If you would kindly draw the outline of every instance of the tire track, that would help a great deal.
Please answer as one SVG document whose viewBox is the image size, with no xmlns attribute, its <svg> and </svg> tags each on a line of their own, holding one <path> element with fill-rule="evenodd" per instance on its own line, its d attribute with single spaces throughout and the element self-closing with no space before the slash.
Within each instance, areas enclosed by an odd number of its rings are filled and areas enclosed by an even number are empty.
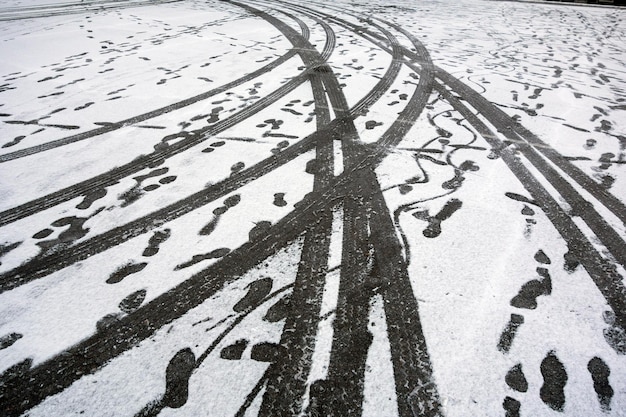
<svg viewBox="0 0 626 417">
<path fill-rule="evenodd" d="M 356 291 L 363 294 L 359 301 L 344 297 L 348 294 L 354 294 L 357 286 L 353 281 L 353 272 L 359 271 L 359 275 L 364 281 L 368 249 L 367 240 L 367 224 L 363 204 L 353 200 L 364 192 L 350 192 L 344 201 L 344 228 L 348 230 L 344 235 L 343 265 L 347 265 L 346 269 L 342 268 L 338 307 L 328 379 L 314 384 L 311 388 L 311 396 L 315 398 L 316 392 L 324 392 L 323 397 L 312 400 L 325 410 L 342 410 L 341 415 L 360 414 L 363 398 L 363 382 L 368 346 L 363 345 L 362 334 L 367 335 L 368 303 L 366 292 Z M 325 273 L 321 277 L 317 271 L 318 283 L 313 287 L 318 297 L 312 309 L 307 309 L 309 323 L 298 322 L 295 326 L 308 330 L 309 341 L 301 340 L 289 346 L 297 352 L 304 350 L 304 354 L 289 355 L 290 359 L 281 361 L 275 366 L 284 372 L 279 373 L 269 372 L 273 376 L 267 384 L 267 392 L 264 398 L 261 415 L 275 414 L 277 406 L 287 415 L 297 414 L 300 410 L 303 395 L 305 391 L 312 351 L 308 349 L 313 341 L 317 326 Z M 323 69 L 321 78 L 325 85 L 335 114 L 342 117 L 350 113 L 346 100 L 330 67 Z M 344 150 L 345 165 L 349 166 L 354 158 L 350 157 L 350 143 L 359 138 L 350 118 L 346 124 L 348 128 L 348 133 L 341 138 Z M 290 31 L 265 13 L 250 10 L 278 27 L 289 38 Z M 324 273 L 327 268 L 328 247 L 330 235 L 323 242 L 324 259 L 317 258 L 322 265 L 318 265 Z M 318 57 L 301 54 L 306 65 L 313 65 Z M 355 346 L 359 348 L 360 356 L 356 363 L 351 360 Z M 287 336 L 287 341 L 293 340 L 289 334 L 293 325 L 282 334 Z M 357 246 L 361 255 L 359 259 L 355 259 L 353 255 Z M 330 227 L 332 219 L 329 215 L 325 220 L 327 229 Z M 327 33 L 330 29 L 328 25 L 317 19 Z M 397 65 L 389 70 L 395 73 L 393 80 L 400 69 Z M 311 248 L 313 253 L 317 252 L 315 248 Z"/>
<path fill-rule="evenodd" d="M 190 132 L 185 138 L 174 144 L 158 150 L 148 155 L 142 155 L 131 162 L 89 179 L 10 209 L 0 212 L 0 226 L 8 224 L 72 199 L 83 196 L 95 191 L 115 184 L 122 179 L 148 167 L 154 167 L 159 165 L 169 158 L 183 152 L 200 143 L 216 135 L 259 112 L 264 108 L 274 103 L 294 90 L 306 81 L 311 69 L 307 69 L 276 90 L 234 115 L 213 125 Z"/>
<path fill-rule="evenodd" d="M 395 37 L 381 26 L 376 24 L 370 20 L 370 25 L 374 26 L 386 36 L 380 38 L 390 43 L 391 49 L 386 50 L 392 57 L 392 63 L 385 73 L 377 83 L 372 90 L 376 94 L 368 94 L 358 101 L 350 111 L 354 116 L 365 115 L 370 107 L 381 98 L 397 78 L 402 64 L 399 60 L 402 56 L 399 43 Z M 320 16 L 330 21 L 334 21 L 347 29 L 369 41 L 372 41 L 364 36 L 361 32 L 363 28 L 358 28 L 336 17 L 291 3 L 280 1 L 279 3 L 285 5 L 293 10 L 297 10 L 307 15 L 325 27 L 325 30 L 332 30 L 326 22 L 320 19 Z"/>
<path fill-rule="evenodd" d="M 383 298 L 394 373 L 397 402 L 400 416 L 405 417 L 423 416 L 434 417 L 442 416 L 441 403 L 434 379 L 432 366 L 419 314 L 419 307 L 412 288 L 407 268 L 407 261 L 402 257 L 403 250 L 398 238 L 391 214 L 385 202 L 373 170 L 370 174 L 374 183 L 370 211 L 371 215 L 370 224 L 372 241 L 381 279 L 381 291 Z"/>
<path fill-rule="evenodd" d="M 343 238 L 340 280 L 335 317 L 333 323 L 333 337 L 327 376 L 324 380 L 315 382 L 311 387 L 312 403 L 318 404 L 315 410 L 311 410 L 313 414 L 324 415 L 360 416 L 362 412 L 366 359 L 373 337 L 368 329 L 369 311 L 369 303 L 372 293 L 367 287 L 370 270 L 368 266 L 370 248 L 368 224 L 368 214 L 366 210 L 365 201 L 369 193 L 368 187 L 359 171 L 354 171 L 354 178 L 343 200 Z M 344 159 L 349 160 L 350 156 L 344 154 Z"/>
<path fill-rule="evenodd" d="M 349 175 L 343 174 L 333 180 L 327 188 L 310 196 L 301 202 L 300 206 L 268 229 L 266 233 L 234 250 L 204 270 L 194 275 L 166 293 L 160 295 L 134 312 L 120 319 L 74 346 L 41 364 L 18 374 L 7 376 L 3 390 L 0 394 L 0 407 L 10 416 L 17 416 L 38 404 L 47 397 L 62 391 L 82 376 L 94 373 L 109 361 L 153 335 L 160 329 L 199 305 L 281 248 L 294 240 L 312 224 L 316 222 L 320 211 L 329 210 L 340 201 L 352 179 Z M 341 123 L 332 134 L 331 140 L 340 140 L 348 129 L 346 123 Z"/>
<path fill-rule="evenodd" d="M 183 152 L 201 143 L 259 112 L 264 108 L 274 103 L 294 90 L 307 80 L 308 72 L 305 71 L 294 78 L 269 95 L 264 97 L 235 115 L 218 122 L 214 125 L 197 130 L 191 133 L 185 138 L 163 150 L 158 150 L 148 155 L 141 156 L 129 163 L 74 185 L 39 198 L 0 213 L 0 227 L 78 197 L 84 196 L 99 189 L 116 184 L 120 180 L 146 168 L 151 168 L 161 165 L 166 159 Z"/>
<path fill-rule="evenodd" d="M 372 192 L 363 182 L 360 169 L 368 158 L 361 147 L 355 144 L 358 140 L 358 135 L 351 122 L 346 136 L 342 138 L 344 153 L 344 166 L 356 179 L 344 200 L 344 242 L 342 267 L 337 313 L 334 323 L 335 330 L 327 380 L 316 382 L 311 388 L 312 402 L 322 408 L 315 411 L 322 414 L 339 410 L 341 415 L 360 415 L 363 399 L 364 368 L 369 344 L 367 340 L 371 340 L 367 326 L 369 307 L 369 292 L 364 287 L 367 274 L 367 252 L 369 251 L 367 218 L 368 214 L 364 204 L 363 195 L 368 195 Z M 399 43 L 393 39 L 388 31 L 384 31 L 388 36 L 394 52 L 390 72 L 397 74 L 401 66 Z M 346 104 L 340 89 L 336 85 L 337 97 L 331 101 L 336 114 L 345 114 Z M 408 350 L 399 348 L 395 364 L 404 368 L 412 366 L 416 361 L 409 362 L 406 354 Z M 425 395 L 425 403 L 438 405 L 438 401 L 429 401 L 430 396 L 436 389 L 430 378 L 431 374 L 425 375 L 419 374 L 430 382 L 429 387 L 432 391 Z M 387 133 L 388 137 L 398 133 L 403 134 L 409 129 L 398 129 L 401 124 L 395 123 Z M 415 121 L 422 107 L 408 113 L 407 119 Z M 367 97 L 357 105 L 360 112 L 368 106 Z M 419 86 L 413 97 L 413 102 L 422 95 Z M 391 85 L 383 79 L 380 84 L 386 89 Z M 386 153 L 387 149 L 377 148 L 380 154 Z M 414 386 L 403 382 L 396 386 Z M 402 392 L 405 398 L 409 398 L 409 393 Z M 354 352 L 360 352 L 355 360 Z M 417 337 L 421 337 L 421 332 L 417 332 Z M 413 351 L 407 356 L 414 356 Z M 409 409 L 407 400 L 406 411 Z"/>
<path fill-rule="evenodd" d="M 328 210 L 322 213 L 315 224 L 306 229 L 299 266 L 289 303 L 289 309 L 279 343 L 290 354 L 275 362 L 268 368 L 266 381 L 258 381 L 266 386 L 258 416 L 289 415 L 297 415 L 301 409 L 311 365 L 322 302 L 325 281 L 328 268 L 328 258 L 330 250 L 330 239 L 332 232 L 332 212 Z M 316 146 L 316 167 L 313 191 L 318 192 L 329 185 L 333 175 L 334 156 L 332 140 L 319 140 Z M 315 105 L 316 125 L 319 131 L 332 121 L 322 79 L 317 73 L 311 73 L 310 78 Z M 335 45 L 335 34 L 329 27 L 323 25 L 327 41 L 322 52 L 322 59 L 328 59 Z"/>
<path fill-rule="evenodd" d="M 404 61 L 403 63 L 420 75 L 417 88 L 405 108 L 397 119 L 392 125 L 381 137 L 375 145 L 382 149 L 377 158 L 383 158 L 388 152 L 383 149 L 395 147 L 413 125 L 421 113 L 432 90 L 435 73 L 435 69 L 429 54 L 421 42 L 409 32 L 395 24 L 381 19 L 376 19 L 400 32 L 408 38 L 415 48 L 416 52 L 411 51 L 392 41 L 390 43 L 392 50 L 383 44 L 384 38 L 362 26 L 355 25 L 343 19 L 317 11 L 318 14 L 352 31 L 367 40 L 375 44 L 392 55 L 392 65 L 397 62 L 401 64 L 403 55 L 409 58 L 408 62 Z M 391 34 L 378 25 L 373 24 L 372 19 L 363 19 L 355 15 L 351 15 L 375 26 L 387 36 L 391 36 Z M 365 98 L 356 106 L 363 105 L 361 112 L 366 111 L 368 103 Z M 334 7 L 334 9 L 350 14 L 347 10 Z M 421 70 L 415 66 L 414 62 L 420 62 Z M 281 2 L 289 5 L 293 3 Z"/>
<path fill-rule="evenodd" d="M 371 240 L 383 283 L 382 292 L 387 322 L 387 330 L 391 351 L 398 407 L 401 416 L 425 415 L 434 417 L 441 415 L 439 395 L 432 374 L 432 367 L 421 325 L 417 304 L 411 286 L 405 261 L 402 256 L 402 248 L 398 240 L 389 211 L 375 176 L 373 170 L 360 175 L 370 176 L 370 185 L 367 191 L 371 198 L 368 212 L 370 216 Z M 420 74 L 418 85 L 407 105 L 396 120 L 377 142 L 371 153 L 372 167 L 378 164 L 391 148 L 395 147 L 413 125 L 421 113 L 431 92 L 434 79 L 434 67 L 427 51 L 415 37 L 398 26 L 381 20 L 384 23 L 403 33 L 413 43 L 423 70 L 419 72 L 413 65 L 412 69 Z M 394 53 L 394 61 L 402 58 Z M 393 48 L 403 52 L 396 43 Z"/>
<path fill-rule="evenodd" d="M 94 372 L 108 361 L 150 336 L 160 328 L 174 320 L 218 291 L 225 285 L 267 257 L 299 235 L 307 226 L 315 221 L 317 212 L 331 208 L 345 191 L 343 186 L 352 180 L 353 172 L 347 172 L 334 179 L 325 190 L 315 193 L 304 201 L 300 207 L 275 225 L 258 241 L 246 243 L 240 248 L 232 252 L 207 269 L 195 275 L 168 293 L 163 294 L 125 318 L 105 330 L 104 334 L 96 334 L 60 355 L 25 373 L 10 380 L 2 402 L 11 406 L 6 408 L 16 415 L 25 407 L 30 408 L 48 396 L 61 391 L 82 375 Z M 353 128 L 350 121 L 343 119 L 337 119 L 323 132 L 330 141 L 343 139 Z M 21 381 L 40 381 L 41 390 L 20 390 Z M 322 140 L 323 134 L 317 132 L 309 137 L 311 144 L 316 140 Z M 217 188 L 224 189 L 221 184 Z"/>
<path fill-rule="evenodd" d="M 398 282 L 387 286 L 384 295 L 399 409 L 402 416 L 418 413 L 433 416 L 440 415 L 440 406 L 436 387 L 432 379 L 432 371 L 414 297 L 410 296 L 412 292 L 400 246 L 379 186 L 372 171 L 372 183 L 365 187 L 352 185 L 349 196 L 378 195 L 374 209 L 364 210 L 363 201 L 356 202 L 349 198 L 344 201 L 344 212 L 347 217 L 344 224 L 344 232 L 362 237 L 356 241 L 363 241 L 369 212 L 372 216 L 370 227 L 378 233 L 377 238 L 372 238 L 378 260 L 383 266 L 381 276 L 396 277 Z M 363 368 L 367 355 L 367 349 L 363 350 L 369 339 L 367 329 L 368 293 L 363 278 L 364 258 L 356 259 L 349 255 L 341 262 L 351 270 L 346 276 L 342 274 L 331 360 L 328 379 L 311 387 L 312 397 L 316 392 L 323 396 L 314 402 L 323 406 L 317 412 L 322 414 L 339 410 L 340 415 L 361 415 Z M 388 145 L 376 149 L 381 160 L 390 146 L 394 146 L 416 120 L 426 103 L 434 77 L 433 67 L 427 51 L 410 33 L 409 38 L 421 54 L 420 58 L 429 73 L 426 77 L 423 70 L 418 87 L 407 107 L 413 111 L 404 111 L 379 142 Z M 349 240 L 344 242 L 343 254 L 362 254 L 364 244 Z M 347 159 L 345 164 L 356 178 L 367 178 L 367 174 L 361 172 Z M 360 155 L 358 166 L 365 160 L 363 149 L 351 148 L 352 152 Z M 391 42 L 394 49 L 394 62 L 400 62 L 397 42 Z M 356 276 L 361 278 L 345 285 L 348 276 L 354 281 Z M 348 299 L 346 294 L 361 294 Z M 351 219 L 356 217 L 361 220 L 355 224 Z M 411 306 L 408 311 L 397 306 Z M 358 346 L 352 345 L 358 339 Z M 353 352 L 359 352 L 356 359 Z"/>
<path fill-rule="evenodd" d="M 106 232 L 83 241 L 55 253 L 36 257 L 17 267 L 0 275 L 0 293 L 40 278 L 101 252 L 148 232 L 211 202 L 221 198 L 285 164 L 313 148 L 318 141 L 323 141 L 335 136 L 337 132 L 343 130 L 343 120 L 335 120 L 324 129 L 315 132 L 299 142 L 264 160 L 250 168 L 233 175 L 203 190 L 175 203 L 121 226 L 116 227 Z"/>
</svg>

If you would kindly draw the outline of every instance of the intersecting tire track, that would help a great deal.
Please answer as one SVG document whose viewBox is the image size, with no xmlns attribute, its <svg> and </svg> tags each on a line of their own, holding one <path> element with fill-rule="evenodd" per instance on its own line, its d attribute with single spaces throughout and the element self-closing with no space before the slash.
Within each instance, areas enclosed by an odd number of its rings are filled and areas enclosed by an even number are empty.
<svg viewBox="0 0 626 417">
<path fill-rule="evenodd" d="M 323 192 L 317 200 L 308 202 L 276 224 L 260 242 L 248 242 L 207 269 L 123 319 L 119 324 L 107 329 L 103 333 L 95 335 L 58 356 L 30 370 L 23 376 L 30 380 L 48 381 L 55 380 L 54 384 L 42 383 L 42 391 L 26 393 L 20 389 L 19 378 L 9 381 L 4 398 L 23 398 L 16 405 L 14 399 L 7 410 L 17 412 L 30 408 L 49 396 L 65 388 L 81 375 L 93 373 L 106 362 L 151 335 L 157 330 L 200 303 L 223 287 L 228 282 L 235 279 L 246 270 L 267 257 L 277 249 L 298 236 L 309 223 L 313 223 L 315 213 L 321 209 L 329 209 L 337 200 L 337 195 L 350 180 L 349 175 L 342 175 L 334 180 Z M 342 140 L 346 131 L 352 123 L 350 115 L 335 120 L 323 130 L 310 135 L 318 141 Z M 347 107 L 337 95 L 329 94 L 330 99 L 338 106 Z M 155 226 L 154 219 L 146 219 L 142 222 L 145 230 Z M 58 266 L 53 269 L 62 267 L 64 257 L 60 255 L 59 259 L 47 259 L 46 263 L 56 261 Z M 37 274 L 51 273 L 41 262 Z M 119 228 L 118 236 L 129 232 Z M 89 256 L 87 251 L 81 253 L 83 259 Z M 164 308 L 168 310 L 165 314 L 156 313 Z M 119 243 L 109 239 L 109 246 Z M 308 149 L 315 141 L 309 138 Z M 178 307 L 172 303 L 174 299 L 178 300 Z M 379 97 L 380 92 L 369 92 Z M 231 181 L 233 187 L 239 181 Z M 378 153 L 388 152 L 384 149 Z"/>
<path fill-rule="evenodd" d="M 304 234 L 304 245 L 290 303 L 314 299 L 314 303 L 288 315 L 280 342 L 295 355 L 272 365 L 250 395 L 258 395 L 263 383 L 267 385 L 259 415 L 294 415 L 301 410 L 311 358 L 309 350 L 317 330 L 322 292 L 326 275 L 333 209 L 344 207 L 344 229 L 356 232 L 344 238 L 341 281 L 329 375 L 330 382 L 352 380 L 325 399 L 328 409 L 342 410 L 341 415 L 361 415 L 363 371 L 359 366 L 368 352 L 361 352 L 355 363 L 345 361 L 356 350 L 355 342 L 366 340 L 367 304 L 367 252 L 372 245 L 381 286 L 392 358 L 399 412 L 401 416 L 441 416 L 438 392 L 432 378 L 432 368 L 401 246 L 374 170 L 392 148 L 400 142 L 417 119 L 434 89 L 471 123 L 498 154 L 543 210 L 588 272 L 615 313 L 619 324 L 626 327 L 626 293 L 621 278 L 612 262 L 602 257 L 565 211 L 502 140 L 450 91 L 458 93 L 508 139 L 521 139 L 528 143 L 524 154 L 532 163 L 536 146 L 541 151 L 545 144 L 520 125 L 513 128 L 514 137 L 507 135 L 497 108 L 449 74 L 433 65 L 424 46 L 407 31 L 393 23 L 377 20 L 403 34 L 414 44 L 417 53 L 401 47 L 394 36 L 371 19 L 366 21 L 383 35 L 322 12 L 285 2 L 275 2 L 310 17 L 325 29 L 327 42 L 321 55 L 296 31 L 275 16 L 235 1 L 228 1 L 270 22 L 294 44 L 294 53 L 301 55 L 307 69 L 291 82 L 311 81 L 317 116 L 317 131 L 274 156 L 209 188 L 142 218 L 73 246 L 60 253 L 37 259 L 0 276 L 0 293 L 44 276 L 137 236 L 219 198 L 268 173 L 315 147 L 321 169 L 315 173 L 314 189 L 296 208 L 257 239 L 249 241 L 213 264 L 114 324 L 45 362 L 5 382 L 4 393 L 0 395 L 0 406 L 11 416 L 20 414 L 66 388 L 83 375 L 94 373 L 112 359 L 132 348 L 207 299 L 278 250 Z M 326 62 L 334 46 L 334 32 L 324 20 L 332 21 L 358 34 L 392 55 L 392 62 L 384 77 L 357 105 L 349 109 L 337 80 Z M 366 146 L 359 143 L 353 121 L 382 96 L 396 78 L 403 64 L 420 74 L 419 82 L 406 107 L 376 143 Z M 623 221 L 624 205 L 554 151 L 549 149 L 544 155 L 570 176 Z M 585 206 L 585 219 L 613 255 L 623 243 L 618 233 L 591 207 Z M 555 172 L 542 171 L 538 169 L 569 198 L 581 204 L 585 200 Z M 333 177 L 333 141 L 342 141 L 345 172 Z M 297 22 L 304 34 L 306 25 L 294 15 L 280 11 Z M 331 121 L 326 101 L 326 93 L 336 116 Z M 155 166 L 157 159 L 141 166 Z M 617 259 L 624 267 L 624 260 L 618 253 Z M 351 298 L 349 294 L 359 294 L 362 298 Z"/>
</svg>

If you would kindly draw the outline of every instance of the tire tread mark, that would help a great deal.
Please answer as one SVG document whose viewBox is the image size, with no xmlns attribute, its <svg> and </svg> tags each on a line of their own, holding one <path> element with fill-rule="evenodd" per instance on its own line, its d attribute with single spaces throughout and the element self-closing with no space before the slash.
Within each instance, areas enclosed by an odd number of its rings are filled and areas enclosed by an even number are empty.
<svg viewBox="0 0 626 417">
<path fill-rule="evenodd" d="M 371 174 L 376 190 L 371 199 L 371 223 L 374 251 L 382 279 L 382 292 L 393 366 L 399 412 L 401 417 L 415 417 L 419 416 L 434 417 L 443 416 L 439 395 L 433 375 L 433 370 L 420 319 L 418 304 L 412 288 L 406 262 L 402 255 L 402 248 L 395 229 L 392 217 L 386 204 L 379 184 L 373 172 Z"/>
<path fill-rule="evenodd" d="M 287 415 L 297 415 L 301 410 L 311 363 L 315 342 L 327 269 L 330 246 L 330 236 L 332 232 L 332 216 L 330 210 L 322 213 L 318 222 L 308 228 L 305 235 L 299 266 L 289 304 L 289 310 L 281 336 L 280 345 L 290 352 L 288 356 L 280 358 L 268 368 L 266 386 L 258 416 Z M 323 139 L 316 142 L 316 169 L 314 177 L 314 191 L 322 190 L 330 184 L 333 172 L 333 145 L 331 140 Z M 319 131 L 331 122 L 331 117 L 322 80 L 317 73 L 313 72 L 309 75 L 315 104 L 316 126 Z M 326 61 L 334 49 L 335 43 L 334 33 L 326 30 L 326 42 L 321 56 Z M 296 17 L 283 12 L 295 21 Z M 305 65 L 310 65 L 304 56 Z M 301 20 L 297 19 L 302 27 Z"/>
<path fill-rule="evenodd" d="M 343 200 L 343 238 L 340 280 L 336 311 L 333 323 L 333 337 L 327 378 L 316 383 L 323 388 L 324 396 L 316 399 L 323 415 L 339 415 L 349 417 L 362 415 L 363 393 L 367 355 L 373 338 L 368 329 L 370 291 L 366 287 L 367 283 L 369 254 L 368 217 L 365 204 L 369 188 L 358 171 L 354 171 L 354 178 Z"/>
</svg>

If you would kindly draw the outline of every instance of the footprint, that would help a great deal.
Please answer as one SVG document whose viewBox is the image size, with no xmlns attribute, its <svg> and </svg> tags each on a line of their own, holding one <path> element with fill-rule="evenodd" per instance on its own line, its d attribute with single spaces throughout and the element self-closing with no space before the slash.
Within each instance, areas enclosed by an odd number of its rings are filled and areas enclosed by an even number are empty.
<svg viewBox="0 0 626 417">
<path fill-rule="evenodd" d="M 511 199 L 525 203 L 533 205 L 538 206 L 538 205 L 535 201 L 531 199 L 516 193 L 510 192 L 506 192 L 505 195 L 506 196 Z"/>
<path fill-rule="evenodd" d="M 441 233 L 441 223 L 445 220 L 451 217 L 453 213 L 454 213 L 462 207 L 462 202 L 454 197 L 448 201 L 441 210 L 441 211 L 434 216 L 428 215 L 428 210 L 424 211 L 419 211 L 413 214 L 414 217 L 418 219 L 427 221 L 429 224 L 423 232 L 423 235 L 428 238 L 433 238 L 438 237 Z"/>
<path fill-rule="evenodd" d="M 131 262 L 119 268 L 114 272 L 110 276 L 106 281 L 107 284 L 115 284 L 120 282 L 129 275 L 139 272 L 144 269 L 147 265 L 147 263 L 133 263 Z"/>
<path fill-rule="evenodd" d="M 130 314 L 138 309 L 145 299 L 147 292 L 145 289 L 143 289 L 132 293 L 122 300 L 119 305 L 120 310 L 125 313 Z"/>
<path fill-rule="evenodd" d="M 11 333 L 4 336 L 0 337 L 0 350 L 1 350 L 5 349 L 11 346 L 16 342 L 23 337 L 23 335 L 18 333 Z"/>
<path fill-rule="evenodd" d="M 148 245 L 144 250 L 142 256 L 146 257 L 150 257 L 158 253 L 161 244 L 167 240 L 168 240 L 171 235 L 171 229 L 165 229 L 162 231 L 156 231 L 153 235 L 149 240 Z"/>
<path fill-rule="evenodd" d="M 383 124 L 382 122 L 378 122 L 373 120 L 370 120 L 366 122 L 365 126 L 367 130 L 372 130 L 376 127 L 378 126 L 382 126 Z"/>
<path fill-rule="evenodd" d="M 472 172 L 477 171 L 480 169 L 473 161 L 467 160 L 462 163 L 458 168 L 455 168 L 455 176 L 450 180 L 446 181 L 442 184 L 442 188 L 449 190 L 454 190 L 460 188 L 462 184 L 465 180 L 465 172 L 472 171 Z"/>
<path fill-rule="evenodd" d="M 228 360 L 240 360 L 249 342 L 245 339 L 241 339 L 230 345 L 223 348 L 220 353 L 220 358 Z"/>
<path fill-rule="evenodd" d="M 527 392 L 528 388 L 528 383 L 523 372 L 521 364 L 518 364 L 511 368 L 508 372 L 505 378 L 505 381 L 509 387 L 519 392 Z"/>
<path fill-rule="evenodd" d="M 207 123 L 210 124 L 218 122 L 220 120 L 219 117 L 219 113 L 223 111 L 225 109 L 222 107 L 217 107 L 212 110 L 210 115 L 208 119 L 207 118 Z"/>
<path fill-rule="evenodd" d="M 166 389 L 161 402 L 164 407 L 179 408 L 186 404 L 188 397 L 189 380 L 196 366 L 196 358 L 190 348 L 186 348 L 179 351 L 170 361 L 166 370 Z"/>
<path fill-rule="evenodd" d="M 520 417 L 520 413 L 521 403 L 517 400 L 513 398 L 507 396 L 504 400 L 503 403 L 503 407 L 506 412 L 505 417 Z"/>
<path fill-rule="evenodd" d="M 603 411 L 607 412 L 611 410 L 611 401 L 614 394 L 614 391 L 609 382 L 610 369 L 606 363 L 599 357 L 594 357 L 589 362 L 587 368 L 591 374 L 595 391 Z"/>
<path fill-rule="evenodd" d="M 519 328 L 524 322 L 524 316 L 517 314 L 511 314 L 510 319 L 502 333 L 499 342 L 497 346 L 498 350 L 503 353 L 508 353 L 510 349 L 516 334 Z"/>
<path fill-rule="evenodd" d="M 231 166 L 231 174 L 235 174 L 240 171 L 245 167 L 245 163 L 241 162 L 238 162 Z"/>
<path fill-rule="evenodd" d="M 541 249 L 535 254 L 534 258 L 538 263 L 545 264 L 551 264 L 551 261 L 547 255 Z"/>
<path fill-rule="evenodd" d="M 62 246 L 66 246 L 83 237 L 89 232 L 89 228 L 84 228 L 83 224 L 92 217 L 102 210 L 98 210 L 89 217 L 79 217 L 73 216 L 60 218 L 50 224 L 54 227 L 62 227 L 69 226 L 56 237 L 58 238 L 35 243 L 41 248 L 41 254 L 44 255 L 48 253 L 53 252 Z"/>
<path fill-rule="evenodd" d="M 2 145 L 2 148 L 6 148 L 14 146 L 19 144 L 22 140 L 26 138 L 26 136 L 22 135 L 15 137 L 13 140 Z"/>
<path fill-rule="evenodd" d="M 550 295 L 552 290 L 551 279 L 547 269 L 543 268 L 537 268 L 537 271 L 541 277 L 540 279 L 530 281 L 523 285 L 518 294 L 510 302 L 511 306 L 526 309 L 537 309 L 537 298 L 542 295 Z"/>
<path fill-rule="evenodd" d="M 283 149 L 288 147 L 289 146 L 289 142 L 287 141 L 282 141 L 277 144 L 276 148 L 271 149 L 271 153 L 275 155 L 280 153 Z"/>
<path fill-rule="evenodd" d="M 32 238 L 37 239 L 42 239 L 47 237 L 54 232 L 52 231 L 54 230 L 47 228 L 35 233 L 32 237 Z"/>
<path fill-rule="evenodd" d="M 278 207 L 283 207 L 287 205 L 287 203 L 284 199 L 285 193 L 275 193 L 274 195 L 274 199 L 273 204 Z"/>
<path fill-rule="evenodd" d="M 273 285 L 273 279 L 266 277 L 253 282 L 247 286 L 248 290 L 247 294 L 242 299 L 237 302 L 233 308 L 234 311 L 238 313 L 253 309 L 260 305 L 264 299 L 270 292 Z"/>
<path fill-rule="evenodd" d="M 226 256 L 231 250 L 228 248 L 221 248 L 212 251 L 206 254 L 194 255 L 191 260 L 181 264 L 177 265 L 173 270 L 178 270 L 183 269 L 205 260 L 219 258 Z"/>
<path fill-rule="evenodd" d="M 563 365 L 557 357 L 554 351 L 550 351 L 541 363 L 540 369 L 544 382 L 540 390 L 540 397 L 544 403 L 554 410 L 563 412 L 565 404 L 565 397 L 564 388 L 568 380 L 568 376 Z"/>
<path fill-rule="evenodd" d="M 79 209 L 84 210 L 90 208 L 93 203 L 97 200 L 102 198 L 106 196 L 107 192 L 106 188 L 101 188 L 84 195 L 84 200 L 75 207 Z"/>
<path fill-rule="evenodd" d="M 609 310 L 604 312 L 603 317 L 604 320 L 610 327 L 604 329 L 603 333 L 605 340 L 609 345 L 617 354 L 622 355 L 626 355 L 626 331 L 616 322 L 615 313 Z"/>
</svg>

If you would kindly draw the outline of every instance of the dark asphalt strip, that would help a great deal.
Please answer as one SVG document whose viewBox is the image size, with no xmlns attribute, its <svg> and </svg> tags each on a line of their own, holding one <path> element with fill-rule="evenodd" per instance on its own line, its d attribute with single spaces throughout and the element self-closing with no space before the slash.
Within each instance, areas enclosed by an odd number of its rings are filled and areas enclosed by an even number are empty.
<svg viewBox="0 0 626 417">
<path fill-rule="evenodd" d="M 484 138 L 500 156 L 507 166 L 542 209 L 561 236 L 565 239 L 570 252 L 584 267 L 616 316 L 616 320 L 622 327 L 626 329 L 626 288 L 621 277 L 616 268 L 611 262 L 603 258 L 578 227 L 570 216 L 559 204 L 555 199 L 531 173 L 523 164 L 510 148 L 506 147 L 494 132 L 444 87 L 440 84 L 436 84 L 436 88 L 442 95 Z"/>
<path fill-rule="evenodd" d="M 375 174 L 371 172 L 372 189 L 376 190 L 371 197 L 370 218 L 371 238 L 380 278 L 380 292 L 383 297 L 387 327 L 387 334 L 389 338 L 399 412 L 400 416 L 413 417 L 421 416 L 434 417 L 443 415 L 437 387 L 434 380 L 432 366 L 421 323 L 418 306 L 407 269 L 407 263 L 402 254 L 403 250 L 398 238 L 389 209 L 386 204 Z"/>
<path fill-rule="evenodd" d="M 594 208 L 592 204 L 583 198 L 566 179 L 562 176 L 537 153 L 538 150 L 555 158 L 555 164 L 560 160 L 567 161 L 558 154 L 554 155 L 556 151 L 546 152 L 550 148 L 539 143 L 537 139 L 525 129 L 521 130 L 511 118 L 472 89 L 444 71 L 439 69 L 437 73 L 439 78 L 486 118 L 492 125 L 508 139 L 513 141 L 519 150 L 552 185 L 574 210 L 572 215 L 581 217 L 621 266 L 626 267 L 626 244 L 621 237 Z M 568 160 L 566 164 L 556 165 L 560 167 L 571 165 Z M 523 136 L 518 132 L 527 133 L 530 137 Z M 595 182 L 593 189 L 600 188 Z"/>
<path fill-rule="evenodd" d="M 299 266 L 289 303 L 289 309 L 281 335 L 280 344 L 289 354 L 281 357 L 268 368 L 261 383 L 266 387 L 258 416 L 296 415 L 300 413 L 310 371 L 319 321 L 322 299 L 328 266 L 328 260 L 332 227 L 332 210 L 328 209 L 319 214 L 318 221 L 306 229 Z M 334 157 L 333 142 L 329 140 L 319 140 L 316 145 L 316 153 L 314 183 L 314 193 L 322 190 L 329 185 L 333 175 Z M 321 130 L 331 122 L 331 117 L 322 78 L 318 72 L 311 72 L 310 79 L 315 105 L 316 123 L 317 129 Z M 328 26 L 322 25 L 326 34 L 326 41 L 322 54 L 318 59 L 326 61 L 335 45 L 335 34 Z M 306 67 L 316 65 L 307 54 L 302 57 Z M 258 394 L 260 390 L 258 384 L 249 395 Z M 302 22 L 294 16 L 282 11 L 282 13 L 297 21 Z"/>
<path fill-rule="evenodd" d="M 333 323 L 333 338 L 327 377 L 323 380 L 315 382 L 311 387 L 311 403 L 317 405 L 316 409 L 311 409 L 311 414 L 353 417 L 361 416 L 364 397 L 363 393 L 367 355 L 373 338 L 368 329 L 369 315 L 369 303 L 372 293 L 367 288 L 369 252 L 368 219 L 365 204 L 369 188 L 356 170 L 352 182 L 343 200 L 343 237 L 341 269 L 336 311 Z"/>
</svg>

